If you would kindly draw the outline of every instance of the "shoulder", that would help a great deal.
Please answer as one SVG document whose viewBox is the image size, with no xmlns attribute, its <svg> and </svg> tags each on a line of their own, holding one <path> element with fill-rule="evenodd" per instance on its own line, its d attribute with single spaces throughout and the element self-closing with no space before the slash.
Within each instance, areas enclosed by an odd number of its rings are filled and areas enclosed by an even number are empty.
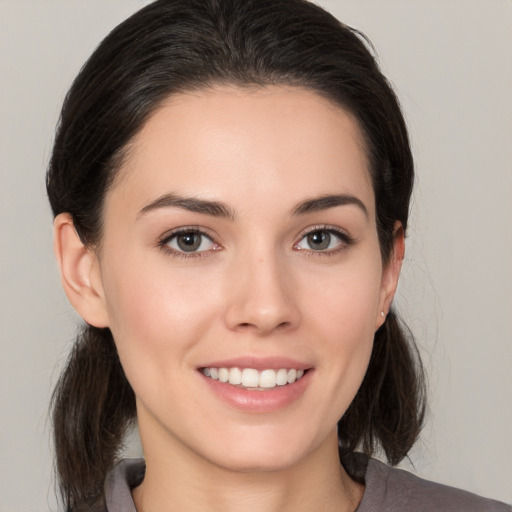
<svg viewBox="0 0 512 512">
<path fill-rule="evenodd" d="M 365 476 L 366 490 L 357 512 L 387 511 L 400 512 L 410 511 L 421 512 L 512 512 L 512 507 L 500 502 L 484 498 L 469 492 L 426 480 L 406 471 L 390 467 L 385 464 L 374 459 L 369 459 Z"/>
</svg>

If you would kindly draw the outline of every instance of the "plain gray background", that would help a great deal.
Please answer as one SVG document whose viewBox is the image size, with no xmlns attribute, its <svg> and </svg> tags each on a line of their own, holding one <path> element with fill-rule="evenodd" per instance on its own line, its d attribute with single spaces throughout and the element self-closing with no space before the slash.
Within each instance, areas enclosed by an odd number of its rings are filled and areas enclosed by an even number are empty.
<svg viewBox="0 0 512 512">
<path fill-rule="evenodd" d="M 410 457 L 418 474 L 512 503 L 512 199 L 512 1 L 504 0 L 326 0 L 320 2 L 344 22 L 365 32 L 375 44 L 381 64 L 397 89 L 409 124 L 418 173 L 405 267 L 397 300 L 422 349 L 430 381 L 430 415 L 421 440 Z M 51 390 L 70 345 L 78 321 L 61 290 L 52 251 L 52 220 L 45 196 L 44 175 L 60 106 L 66 91 L 81 65 L 108 31 L 147 0 L 0 0 L 0 350 L 0 512 L 55 510 L 47 406 Z"/>
</svg>

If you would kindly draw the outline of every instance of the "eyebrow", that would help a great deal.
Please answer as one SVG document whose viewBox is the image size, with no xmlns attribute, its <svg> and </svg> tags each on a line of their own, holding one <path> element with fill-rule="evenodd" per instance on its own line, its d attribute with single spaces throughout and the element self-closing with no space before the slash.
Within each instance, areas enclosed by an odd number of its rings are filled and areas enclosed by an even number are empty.
<svg viewBox="0 0 512 512">
<path fill-rule="evenodd" d="M 366 217 L 368 217 L 368 210 L 362 201 L 358 198 L 354 196 L 345 194 L 338 194 L 334 195 L 326 195 L 306 200 L 299 203 L 293 210 L 292 215 L 302 215 L 339 206 L 354 205 L 358 207 L 362 210 Z"/>
<path fill-rule="evenodd" d="M 235 212 L 228 206 L 223 203 L 215 201 L 204 200 L 192 197 L 184 197 L 172 193 L 168 193 L 161 196 L 142 208 L 138 215 L 139 217 L 147 213 L 158 209 L 171 207 L 184 209 L 190 211 L 214 217 L 227 218 L 233 221 L 236 217 Z M 354 196 L 345 194 L 338 194 L 334 195 L 326 195 L 302 201 L 295 206 L 292 211 L 292 216 L 297 216 L 328 209 L 339 206 L 354 205 L 361 209 L 367 218 L 368 216 L 368 210 L 362 201 L 358 198 Z"/>
<path fill-rule="evenodd" d="M 233 210 L 226 205 L 220 202 L 204 200 L 192 197 L 185 197 L 170 193 L 161 196 L 142 208 L 139 213 L 140 216 L 152 211 L 162 208 L 167 208 L 172 207 L 184 209 L 190 211 L 215 217 L 227 218 L 233 220 L 235 219 L 235 214 Z"/>
</svg>

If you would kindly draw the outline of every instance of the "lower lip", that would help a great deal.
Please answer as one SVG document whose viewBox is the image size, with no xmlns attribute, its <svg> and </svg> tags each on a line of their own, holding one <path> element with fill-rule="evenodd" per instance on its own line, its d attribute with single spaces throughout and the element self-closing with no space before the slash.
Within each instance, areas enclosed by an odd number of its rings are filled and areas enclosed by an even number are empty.
<svg viewBox="0 0 512 512">
<path fill-rule="evenodd" d="M 261 413 L 275 412 L 289 405 L 301 397 L 309 384 L 314 371 L 310 368 L 302 378 L 293 383 L 282 386 L 278 386 L 262 391 L 245 389 L 215 380 L 200 373 L 205 382 L 216 395 L 233 407 L 246 412 Z"/>
</svg>

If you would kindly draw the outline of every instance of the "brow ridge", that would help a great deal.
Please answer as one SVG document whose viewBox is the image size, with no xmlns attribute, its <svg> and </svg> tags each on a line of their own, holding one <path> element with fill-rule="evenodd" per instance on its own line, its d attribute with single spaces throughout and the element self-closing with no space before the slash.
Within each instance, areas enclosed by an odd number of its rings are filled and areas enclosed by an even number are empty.
<svg viewBox="0 0 512 512">
<path fill-rule="evenodd" d="M 354 205 L 362 210 L 366 217 L 368 217 L 368 211 L 364 203 L 360 199 L 355 196 L 347 194 L 336 194 L 332 195 L 325 195 L 318 197 L 305 200 L 296 205 L 292 212 L 292 215 L 303 215 L 314 212 L 320 211 L 339 206 Z"/>
<path fill-rule="evenodd" d="M 205 200 L 194 197 L 185 197 L 173 193 L 169 193 L 161 196 L 145 206 L 139 211 L 139 216 L 161 208 L 168 208 L 172 207 L 184 209 L 190 211 L 215 217 L 234 219 L 235 215 L 232 209 L 228 206 L 221 202 Z"/>
<path fill-rule="evenodd" d="M 221 202 L 205 200 L 193 197 L 185 197 L 173 193 L 169 193 L 161 196 L 142 208 L 139 213 L 139 216 L 158 209 L 171 207 L 183 209 L 197 213 L 234 220 L 236 216 L 234 211 L 227 205 Z M 295 206 L 292 211 L 292 216 L 298 216 L 320 211 L 339 206 L 354 205 L 361 209 L 367 218 L 368 216 L 368 210 L 362 201 L 357 197 L 347 194 L 336 194 L 332 195 L 325 195 L 309 199 L 302 201 Z"/>
</svg>

